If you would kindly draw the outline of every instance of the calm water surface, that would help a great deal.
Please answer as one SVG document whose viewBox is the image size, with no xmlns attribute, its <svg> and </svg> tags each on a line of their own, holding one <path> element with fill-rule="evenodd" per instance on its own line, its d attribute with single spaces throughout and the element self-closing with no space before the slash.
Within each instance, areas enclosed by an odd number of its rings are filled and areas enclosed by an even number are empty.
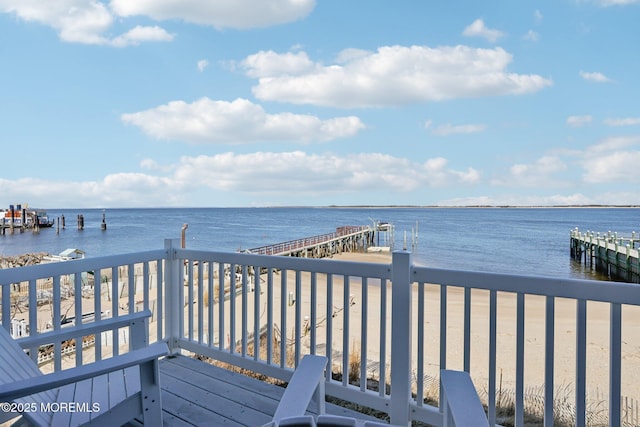
<svg viewBox="0 0 640 427">
<path fill-rule="evenodd" d="M 414 250 L 414 261 L 431 267 L 577 278 L 600 278 L 571 260 L 569 254 L 569 231 L 574 228 L 603 232 L 614 231 L 626 235 L 640 230 L 640 208 L 386 208 L 171 208 L 167 209 L 49 210 L 49 217 L 66 217 L 66 228 L 57 233 L 55 228 L 41 230 L 38 235 L 31 232 L 0 235 L 0 255 L 16 255 L 29 252 L 58 253 L 68 248 L 83 249 L 89 257 L 163 248 L 164 238 L 179 238 L 182 225 L 187 222 L 187 248 L 234 251 L 335 231 L 338 226 L 371 224 L 373 220 L 392 222 L 395 227 L 394 249 L 402 249 L 406 232 L 407 248 L 412 248 L 412 234 L 417 227 L 417 246 Z M 77 214 L 84 214 L 85 230 L 77 231 Z M 100 229 L 103 212 L 106 216 L 107 231 Z"/>
</svg>

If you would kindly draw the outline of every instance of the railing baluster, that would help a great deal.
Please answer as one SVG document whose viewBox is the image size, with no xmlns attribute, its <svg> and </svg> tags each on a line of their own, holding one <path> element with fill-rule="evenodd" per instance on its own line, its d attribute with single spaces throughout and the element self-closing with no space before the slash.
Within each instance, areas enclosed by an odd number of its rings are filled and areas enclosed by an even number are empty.
<svg viewBox="0 0 640 427">
<path fill-rule="evenodd" d="M 207 263 L 208 268 L 207 289 L 208 294 L 207 298 L 208 312 L 207 310 L 208 318 L 207 339 L 207 343 L 209 347 L 213 347 L 215 338 L 214 333 L 214 326 L 215 328 L 214 319 L 215 296 L 214 283 L 214 275 L 215 271 L 214 262 L 211 261 Z M 221 301 L 218 305 L 225 303 Z"/>
<path fill-rule="evenodd" d="M 280 323 L 281 321 L 280 344 L 280 367 L 283 368 L 286 366 L 286 352 L 287 326 L 286 317 L 288 297 L 287 292 L 287 270 L 282 269 L 281 272 L 281 293 L 280 304 L 281 316 Z"/>
<path fill-rule="evenodd" d="M 94 278 L 94 290 L 93 294 L 94 302 L 94 321 L 99 323 L 102 319 L 101 290 L 101 269 L 96 269 L 93 274 Z M 102 359 L 102 334 L 96 334 L 95 339 L 95 360 L 98 361 Z"/>
<path fill-rule="evenodd" d="M 2 326 L 7 330 L 11 329 L 11 283 L 2 283 L 0 284 L 2 296 Z"/>
<path fill-rule="evenodd" d="M 218 271 L 218 310 L 219 308 L 218 317 L 219 315 L 218 324 L 218 346 L 220 350 L 224 350 L 226 341 L 225 338 L 225 264 L 220 261 Z"/>
<path fill-rule="evenodd" d="M 272 365 L 273 361 L 273 341 L 274 319 L 273 315 L 274 309 L 274 299 L 273 268 L 269 267 L 267 271 L 267 363 Z"/>
<path fill-rule="evenodd" d="M 446 356 L 447 350 L 447 285 L 440 286 L 440 358 L 439 362 L 441 370 L 447 369 L 447 360 Z"/>
<path fill-rule="evenodd" d="M 360 387 L 361 391 L 365 391 L 367 388 L 367 354 L 368 342 L 367 338 L 368 334 L 368 282 L 367 277 L 362 277 L 361 280 L 362 293 L 361 302 L 361 330 L 360 337 L 361 335 L 360 352 L 360 371 L 359 375 L 360 381 Z"/>
<path fill-rule="evenodd" d="M 577 299 L 576 322 L 576 426 L 586 426 L 586 330 L 587 308 L 586 300 L 582 299 Z"/>
<path fill-rule="evenodd" d="M 166 291 L 167 291 L 164 273 L 164 263 L 160 260 L 156 260 L 156 293 L 157 297 L 156 304 L 157 341 L 162 341 L 165 337 L 164 333 L 168 328 L 163 328 L 166 311 L 164 305 L 164 296 Z"/>
<path fill-rule="evenodd" d="M 74 274 L 74 317 L 76 325 L 82 325 L 82 317 L 83 313 L 82 302 L 82 273 L 79 272 Z M 76 337 L 75 351 L 76 361 L 76 366 L 81 366 L 83 363 L 83 354 L 82 337 Z"/>
<path fill-rule="evenodd" d="M 350 351 L 349 346 L 350 324 L 350 308 L 351 304 L 350 293 L 350 277 L 344 274 L 343 279 L 343 297 L 342 301 L 343 313 L 342 358 L 342 383 L 345 387 L 349 382 L 349 355 Z"/>
<path fill-rule="evenodd" d="M 471 288 L 465 286 L 464 291 L 464 343 L 463 364 L 463 368 L 465 372 L 470 372 L 470 356 L 471 338 L 470 340 L 471 332 Z"/>
<path fill-rule="evenodd" d="M 326 377 L 329 382 L 331 379 L 331 368 L 333 365 L 333 317 L 334 313 L 333 302 L 333 277 L 331 274 L 327 274 L 326 279 L 327 305 L 326 324 L 326 356 L 328 359 L 328 365 L 329 369 L 326 370 Z"/>
<path fill-rule="evenodd" d="M 424 350 L 425 337 L 425 287 L 424 282 L 418 282 L 417 301 L 417 380 L 417 391 L 416 402 L 419 407 L 423 406 L 425 397 L 424 388 L 425 375 L 424 366 L 425 355 Z"/>
<path fill-rule="evenodd" d="M 621 425 L 621 362 L 622 358 L 621 353 L 621 338 L 622 320 L 621 305 L 611 303 L 610 308 L 610 360 L 609 364 L 610 368 L 609 399 L 609 426 L 615 426 Z"/>
<path fill-rule="evenodd" d="M 118 266 L 113 266 L 111 270 L 112 280 L 111 292 L 112 306 L 112 317 L 115 317 L 119 316 L 119 295 L 118 288 L 119 284 L 118 275 Z M 113 355 L 115 356 L 119 355 L 119 329 L 114 329 L 111 331 L 112 335 L 112 347 Z"/>
<path fill-rule="evenodd" d="M 248 269 L 247 265 L 242 265 L 241 282 L 241 303 L 242 307 L 241 314 L 241 353 L 243 357 L 247 355 L 248 347 L 248 288 L 247 283 L 248 279 L 248 275 L 247 273 Z"/>
<path fill-rule="evenodd" d="M 136 282 L 135 269 L 135 265 L 129 263 L 128 268 L 128 313 L 132 313 L 135 312 L 135 304 Z"/>
<path fill-rule="evenodd" d="M 230 277 L 229 297 L 230 305 L 230 313 L 229 332 L 230 336 L 229 341 L 230 346 L 229 350 L 232 355 L 236 352 L 235 344 L 236 346 L 236 295 L 236 265 L 232 262 L 229 267 Z"/>
<path fill-rule="evenodd" d="M 547 295 L 546 299 L 545 322 L 545 369 L 544 424 L 545 427 L 552 427 L 554 423 L 554 366 L 555 344 L 555 298 Z"/>
<path fill-rule="evenodd" d="M 142 265 L 143 270 L 142 275 L 143 273 L 143 310 L 150 310 L 150 275 L 149 262 L 145 261 Z M 152 317 L 153 319 L 153 312 Z"/>
<path fill-rule="evenodd" d="M 185 278 L 185 259 L 178 257 L 178 280 L 175 285 L 178 289 L 178 298 L 176 302 L 178 310 L 178 317 L 179 339 L 185 338 L 185 320 L 184 322 L 185 314 L 185 292 L 184 288 Z"/>
<path fill-rule="evenodd" d="M 193 260 L 189 259 L 186 264 L 187 272 L 187 299 L 186 303 L 187 307 L 187 326 L 188 330 L 187 333 L 187 337 L 189 341 L 193 341 L 194 323 L 194 288 L 193 265 Z"/>
<path fill-rule="evenodd" d="M 382 397 L 386 396 L 387 363 L 386 365 L 387 355 L 387 318 L 388 314 L 387 305 L 387 280 L 382 278 L 380 286 L 380 346 L 379 350 L 380 356 L 380 361 L 379 396 Z"/>
<path fill-rule="evenodd" d="M 294 357 L 294 361 L 296 367 L 299 362 L 301 358 L 300 340 L 302 336 L 302 329 L 301 312 L 303 303 L 302 296 L 302 288 L 301 271 L 296 270 L 295 275 L 295 303 L 294 307 L 295 311 L 294 317 L 295 325 L 294 332 L 295 330 Z"/>
<path fill-rule="evenodd" d="M 260 353 L 261 345 L 260 340 L 261 336 L 260 317 L 260 297 L 261 293 L 260 286 L 260 276 L 261 268 L 256 266 L 253 267 L 254 275 L 253 273 L 254 310 L 253 319 L 254 317 L 254 340 L 253 338 L 254 346 L 254 360 L 256 361 L 260 360 Z"/>
<path fill-rule="evenodd" d="M 53 278 L 53 311 L 52 326 L 54 331 L 59 331 L 61 328 L 61 297 L 60 276 L 56 274 Z M 54 342 L 54 371 L 61 371 L 61 342 Z"/>
<path fill-rule="evenodd" d="M 28 283 L 28 293 L 29 309 L 28 316 L 30 329 L 29 334 L 31 336 L 37 335 L 39 331 L 37 329 L 36 325 L 38 325 L 37 320 L 37 310 L 31 309 L 33 307 L 38 307 L 37 298 L 37 284 L 36 280 L 30 280 Z M 33 361 L 37 363 L 38 357 L 38 348 L 30 348 L 30 356 Z"/>
<path fill-rule="evenodd" d="M 198 343 L 203 344 L 204 336 L 204 288 L 204 280 L 203 276 L 204 272 L 204 265 L 203 261 L 198 261 L 198 265 L 197 296 L 198 329 Z"/>
<path fill-rule="evenodd" d="M 497 354 L 497 292 L 494 290 L 489 290 L 489 297 L 489 364 L 488 369 L 489 373 L 488 388 L 488 419 L 490 425 L 495 426 L 496 424 L 496 384 L 497 368 L 496 364 Z"/>
<path fill-rule="evenodd" d="M 310 354 L 316 354 L 317 338 L 317 314 L 318 316 L 317 308 L 318 302 L 317 277 L 317 273 L 315 272 L 311 272 L 310 285 L 310 305 L 310 317 L 308 326 L 309 330 L 308 331 L 310 335 Z"/>
<path fill-rule="evenodd" d="M 516 334 L 516 363 L 515 406 L 515 426 L 524 426 L 524 353 L 525 331 L 525 295 L 522 293 L 517 293 Z"/>
</svg>

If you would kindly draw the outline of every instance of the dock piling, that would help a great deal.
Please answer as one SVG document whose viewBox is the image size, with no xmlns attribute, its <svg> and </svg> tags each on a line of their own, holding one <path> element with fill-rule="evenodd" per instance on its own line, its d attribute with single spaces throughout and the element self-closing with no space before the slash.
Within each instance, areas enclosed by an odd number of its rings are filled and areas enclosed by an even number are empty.
<svg viewBox="0 0 640 427">
<path fill-rule="evenodd" d="M 633 283 L 640 283 L 640 240 L 634 231 L 630 237 L 623 237 L 616 232 L 609 231 L 602 235 L 589 231 L 583 233 L 576 227 L 570 234 L 570 252 L 573 259 L 592 267 L 597 271 L 604 273 L 610 278 Z M 638 249 L 635 248 L 638 243 Z"/>
</svg>

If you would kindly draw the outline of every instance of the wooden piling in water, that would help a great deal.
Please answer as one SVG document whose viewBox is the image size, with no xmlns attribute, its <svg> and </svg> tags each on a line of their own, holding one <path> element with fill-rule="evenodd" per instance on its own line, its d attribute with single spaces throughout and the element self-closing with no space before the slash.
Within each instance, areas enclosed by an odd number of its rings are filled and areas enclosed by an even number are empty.
<svg viewBox="0 0 640 427">
<path fill-rule="evenodd" d="M 603 233 L 597 233 L 589 231 L 585 233 L 581 232 L 576 228 L 570 232 L 570 252 L 573 259 L 595 269 L 611 278 L 632 283 L 640 283 L 640 236 L 633 231 L 630 237 L 623 237 L 611 232 Z"/>
</svg>

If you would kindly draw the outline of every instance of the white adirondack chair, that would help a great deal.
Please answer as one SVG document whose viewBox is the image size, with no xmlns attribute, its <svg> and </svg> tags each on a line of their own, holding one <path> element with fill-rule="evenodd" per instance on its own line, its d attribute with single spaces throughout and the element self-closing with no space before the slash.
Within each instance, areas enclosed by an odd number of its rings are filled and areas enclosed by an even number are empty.
<svg viewBox="0 0 640 427">
<path fill-rule="evenodd" d="M 11 337 L 4 325 L 0 325 L 0 402 L 13 402 L 15 408 L 22 409 L 23 418 L 31 425 L 44 426 L 72 426 L 96 424 L 114 426 L 122 425 L 136 418 L 142 419 L 145 425 L 162 426 L 162 410 L 159 383 L 158 358 L 169 353 L 165 343 L 148 344 L 147 323 L 151 312 L 145 311 L 133 314 L 77 326 L 22 339 L 18 342 Z M 44 375 L 32 359 L 25 353 L 20 344 L 27 348 L 36 348 L 40 345 L 65 341 L 74 337 L 79 341 L 81 337 L 128 326 L 130 331 L 131 350 L 123 354 L 80 366 Z"/>
<path fill-rule="evenodd" d="M 293 374 L 277 407 L 271 422 L 263 425 L 262 427 L 325 427 L 329 426 L 336 427 L 378 427 L 383 426 L 390 427 L 389 424 L 357 420 L 353 418 L 343 416 L 329 415 L 325 413 L 325 371 L 328 360 L 325 356 L 311 355 L 304 355 Z M 318 405 L 318 414 L 317 419 L 310 415 L 304 415 L 314 395 Z"/>
</svg>

